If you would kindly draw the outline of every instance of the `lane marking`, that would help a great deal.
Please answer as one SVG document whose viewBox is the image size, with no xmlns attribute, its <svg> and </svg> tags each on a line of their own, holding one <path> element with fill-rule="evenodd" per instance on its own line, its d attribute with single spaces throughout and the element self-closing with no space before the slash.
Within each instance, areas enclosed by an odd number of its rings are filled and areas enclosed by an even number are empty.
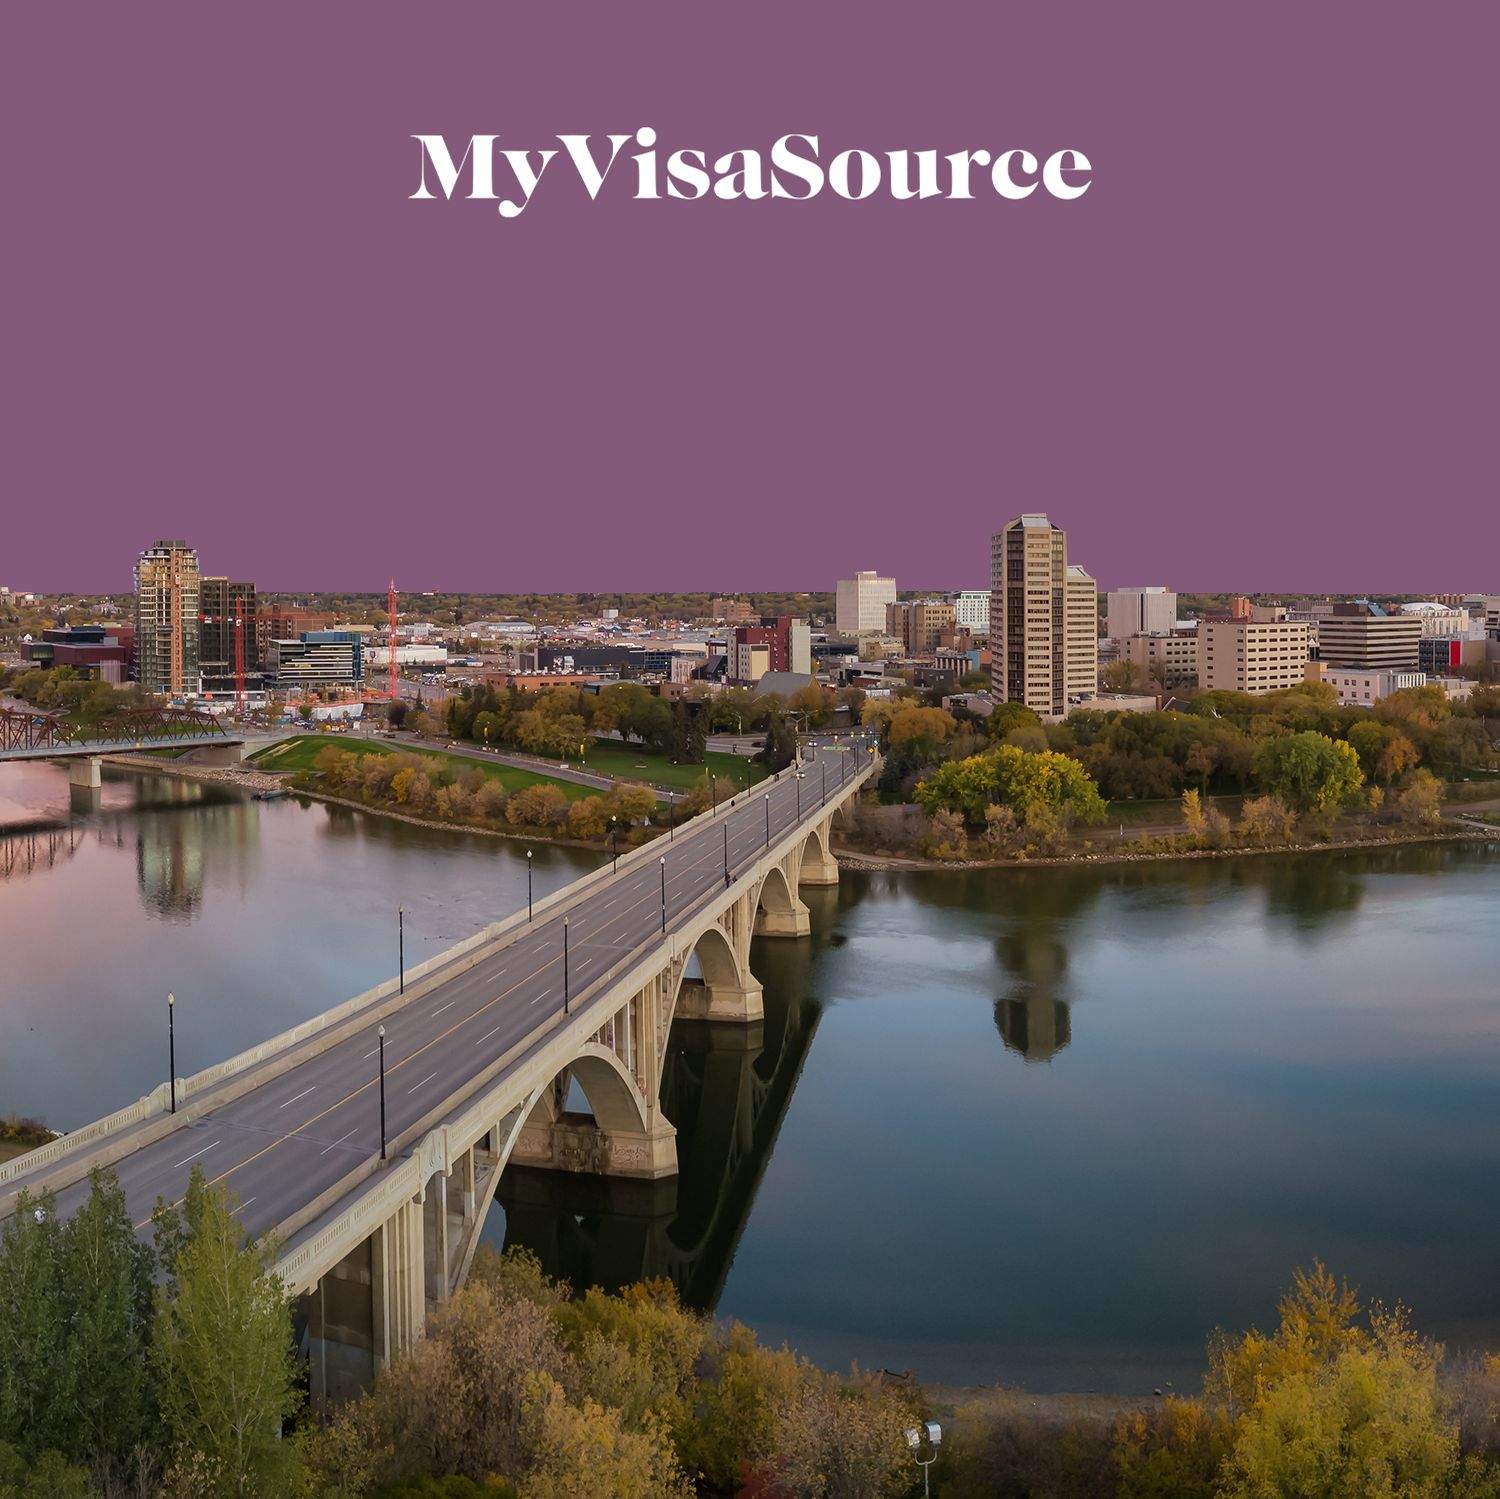
<svg viewBox="0 0 1500 1499">
<path fill-rule="evenodd" d="M 445 1010 L 451 1007 L 457 1000 L 451 1000 L 431 1011 L 428 1017 L 429 1019 L 434 1018 Z"/>
<path fill-rule="evenodd" d="M 408 1090 L 408 1094 L 413 1093 L 438 1076 L 438 1071 L 435 1071 Z"/>
<path fill-rule="evenodd" d="M 298 1102 L 316 1090 L 317 1085 L 313 1085 L 301 1093 L 279 1105 L 278 1110 L 289 1106 L 294 1103 Z"/>
<path fill-rule="evenodd" d="M 175 1163 L 171 1169 L 179 1169 L 212 1149 L 221 1142 L 217 1139 L 208 1145 L 181 1161 Z"/>
<path fill-rule="evenodd" d="M 347 1140 L 358 1131 L 359 1126 L 356 1126 L 338 1139 L 330 1143 L 319 1152 L 319 1157 L 340 1145 Z"/>
</svg>

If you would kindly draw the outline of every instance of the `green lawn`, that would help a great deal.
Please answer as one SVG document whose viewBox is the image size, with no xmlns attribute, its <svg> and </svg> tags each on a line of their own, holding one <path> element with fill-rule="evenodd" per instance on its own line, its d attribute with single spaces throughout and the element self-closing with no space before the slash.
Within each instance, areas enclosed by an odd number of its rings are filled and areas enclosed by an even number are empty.
<svg viewBox="0 0 1500 1499">
<path fill-rule="evenodd" d="M 278 772 L 312 770 L 319 753 L 328 746 L 359 756 L 371 754 L 411 754 L 445 769 L 477 769 L 486 776 L 498 780 L 508 793 L 536 784 L 554 785 L 571 801 L 587 795 L 603 793 L 576 783 L 472 757 L 394 743 L 384 743 L 341 734 L 308 734 L 289 739 L 254 754 L 250 760 L 261 769 Z"/>
<path fill-rule="evenodd" d="M 638 780 L 670 788 L 688 789 L 702 781 L 706 767 L 717 778 L 730 781 L 740 787 L 746 787 L 764 778 L 767 773 L 763 765 L 735 755 L 719 753 L 707 753 L 703 765 L 673 763 L 665 757 L 635 745 L 627 745 L 620 741 L 595 738 L 590 744 L 585 761 L 586 768 L 618 778 Z"/>
</svg>

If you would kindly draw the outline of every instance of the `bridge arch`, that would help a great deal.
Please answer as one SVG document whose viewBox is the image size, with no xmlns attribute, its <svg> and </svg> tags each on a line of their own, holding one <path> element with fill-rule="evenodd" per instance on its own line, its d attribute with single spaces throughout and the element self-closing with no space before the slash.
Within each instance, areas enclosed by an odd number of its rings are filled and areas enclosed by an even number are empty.
<svg viewBox="0 0 1500 1499">
<path fill-rule="evenodd" d="M 741 1021 L 758 1019 L 762 1012 L 761 986 L 738 955 L 727 933 L 719 924 L 711 924 L 700 933 L 682 966 L 671 991 L 666 997 L 664 1034 L 674 1018 Z M 689 976 L 688 967 L 692 958 L 697 960 L 699 977 Z"/>
<path fill-rule="evenodd" d="M 805 904 L 798 898 L 793 884 L 782 864 L 775 864 L 767 871 L 755 893 L 753 930 L 756 936 L 806 936 L 810 929 L 809 913 Z"/>
</svg>

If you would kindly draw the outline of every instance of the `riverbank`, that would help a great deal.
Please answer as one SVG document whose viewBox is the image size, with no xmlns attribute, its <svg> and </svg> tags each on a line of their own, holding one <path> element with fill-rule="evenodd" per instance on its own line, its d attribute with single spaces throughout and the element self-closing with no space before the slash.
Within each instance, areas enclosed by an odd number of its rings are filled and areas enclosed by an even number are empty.
<svg viewBox="0 0 1500 1499">
<path fill-rule="evenodd" d="M 285 790 L 285 782 L 282 776 L 266 772 L 247 764 L 231 766 L 203 766 L 184 763 L 178 758 L 162 758 L 133 754 L 116 754 L 101 757 L 103 763 L 111 766 L 202 783 L 228 786 L 246 790 L 256 794 L 276 793 Z"/>
<path fill-rule="evenodd" d="M 839 862 L 849 868 L 870 871 L 906 871 L 911 872 L 1050 867 L 1072 865 L 1094 866 L 1236 858 L 1260 855 L 1281 855 L 1369 850 L 1402 845 L 1453 842 L 1492 842 L 1500 840 L 1500 825 L 1489 831 L 1471 822 L 1462 826 L 1425 827 L 1373 837 L 1203 849 L 1169 848 L 1154 850 L 1127 847 L 1108 852 L 1095 845 L 1061 854 L 979 860 L 946 860 L 879 853 L 850 846 L 835 835 L 831 849 Z"/>
</svg>

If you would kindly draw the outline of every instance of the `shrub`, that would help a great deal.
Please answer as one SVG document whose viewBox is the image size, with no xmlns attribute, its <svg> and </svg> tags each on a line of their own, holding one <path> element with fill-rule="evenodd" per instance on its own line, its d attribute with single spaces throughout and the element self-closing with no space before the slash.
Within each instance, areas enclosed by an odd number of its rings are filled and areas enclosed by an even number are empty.
<svg viewBox="0 0 1500 1499">
<path fill-rule="evenodd" d="M 506 821 L 513 826 L 548 827 L 560 823 L 566 814 L 567 799 L 562 791 L 554 785 L 534 784 L 518 790 L 508 798 L 505 808 Z"/>
<path fill-rule="evenodd" d="M 591 840 L 603 837 L 607 824 L 607 814 L 605 798 L 598 796 L 586 796 L 574 801 L 567 809 L 567 830 L 570 836 L 581 839 Z"/>
</svg>

